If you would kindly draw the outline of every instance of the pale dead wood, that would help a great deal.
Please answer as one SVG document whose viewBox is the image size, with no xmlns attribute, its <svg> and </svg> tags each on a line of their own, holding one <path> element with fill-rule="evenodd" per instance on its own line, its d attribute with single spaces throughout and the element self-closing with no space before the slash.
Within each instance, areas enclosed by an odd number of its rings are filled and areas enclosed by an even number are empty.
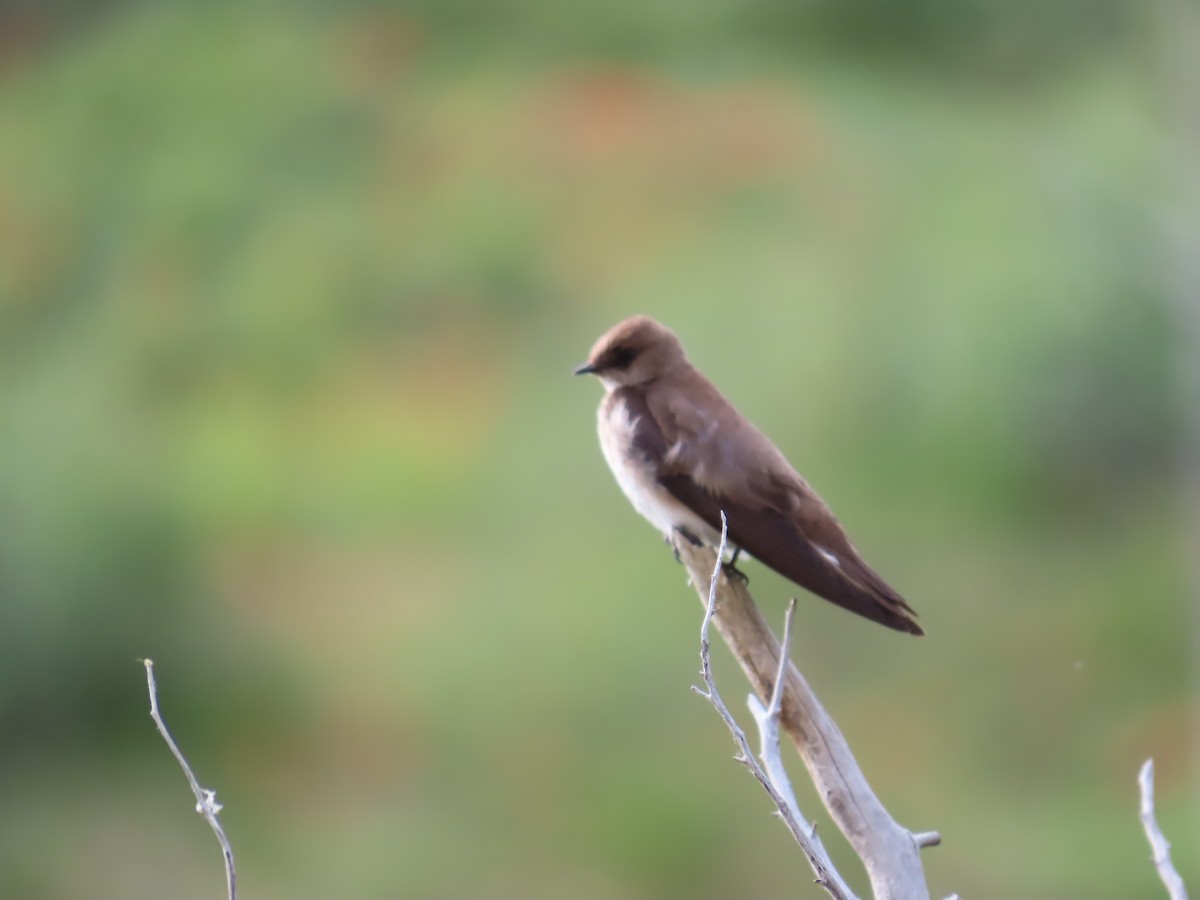
<svg viewBox="0 0 1200 900">
<path fill-rule="evenodd" d="M 196 811 L 203 816 L 216 836 L 221 846 L 225 865 L 227 894 L 228 900 L 236 900 L 236 875 L 232 848 L 218 820 L 218 815 L 223 807 L 217 802 L 215 791 L 200 786 L 192 770 L 168 730 L 160 714 L 152 660 L 148 658 L 143 660 L 145 666 L 150 703 L 150 714 L 157 728 L 183 771 L 196 798 Z"/>
<path fill-rule="evenodd" d="M 711 669 L 709 630 L 717 609 L 717 591 L 727 539 L 727 526 L 722 513 L 722 536 L 710 582 L 706 611 L 702 621 L 700 639 L 701 673 L 705 686 L 703 690 L 693 686 L 693 690 L 710 701 L 730 731 L 739 749 L 736 760 L 747 767 L 772 799 L 780 816 L 805 854 L 816 877 L 815 882 L 824 888 L 834 900 L 857 900 L 831 862 L 813 827 L 803 817 L 780 759 L 778 731 L 778 722 L 782 691 L 775 690 L 770 709 L 764 709 L 762 718 L 754 714 L 759 723 L 762 764 L 755 760 L 745 734 L 729 711 L 718 691 Z M 784 645 L 786 649 L 790 636 L 791 608 L 786 619 Z M 775 684 L 781 685 L 782 667 Z"/>
<path fill-rule="evenodd" d="M 769 703 L 780 667 L 786 665 L 780 713 L 781 724 L 796 747 L 829 813 L 864 865 L 876 900 L 928 900 L 929 894 L 919 853 L 921 847 L 935 845 L 940 839 L 933 831 L 916 835 L 896 823 L 871 790 L 846 741 L 794 665 L 789 662 L 742 581 L 729 579 L 720 568 L 721 556 L 711 548 L 696 546 L 683 539 L 675 541 L 677 552 L 707 609 L 708 593 L 712 590 L 715 602 L 712 620 L 749 679 L 759 697 Z M 706 590 L 712 572 L 716 576 Z"/>
<path fill-rule="evenodd" d="M 1187 892 L 1183 881 L 1170 858 L 1171 845 L 1158 826 L 1154 808 L 1154 772 L 1153 759 L 1147 759 L 1141 768 L 1138 777 L 1140 793 L 1140 816 L 1142 824 L 1153 853 L 1153 862 L 1157 871 L 1167 890 L 1170 900 L 1187 900 Z"/>
</svg>

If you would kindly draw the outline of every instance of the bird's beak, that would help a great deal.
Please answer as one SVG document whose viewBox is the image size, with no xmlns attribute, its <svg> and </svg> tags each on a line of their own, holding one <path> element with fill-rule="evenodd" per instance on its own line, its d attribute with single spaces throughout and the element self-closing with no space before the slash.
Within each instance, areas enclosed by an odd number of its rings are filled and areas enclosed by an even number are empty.
<svg viewBox="0 0 1200 900">
<path fill-rule="evenodd" d="M 575 376 L 594 373 L 596 370 L 593 364 L 585 363 L 574 369 Z"/>
</svg>

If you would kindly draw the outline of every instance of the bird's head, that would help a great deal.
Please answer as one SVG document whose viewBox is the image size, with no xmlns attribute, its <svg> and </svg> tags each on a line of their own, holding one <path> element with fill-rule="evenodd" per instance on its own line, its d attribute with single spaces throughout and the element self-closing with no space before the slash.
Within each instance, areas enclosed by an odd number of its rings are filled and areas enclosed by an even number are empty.
<svg viewBox="0 0 1200 900">
<path fill-rule="evenodd" d="M 616 387 L 633 386 L 648 383 L 687 363 L 682 344 L 671 330 L 646 316 L 634 316 L 617 324 L 598 339 L 584 364 L 575 369 L 575 374 L 595 374 L 609 390 Z"/>
</svg>

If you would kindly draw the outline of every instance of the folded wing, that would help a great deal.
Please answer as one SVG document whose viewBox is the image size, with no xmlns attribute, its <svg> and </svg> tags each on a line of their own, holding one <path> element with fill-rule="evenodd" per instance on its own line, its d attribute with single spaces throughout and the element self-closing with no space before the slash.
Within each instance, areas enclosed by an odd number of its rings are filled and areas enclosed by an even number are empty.
<svg viewBox="0 0 1200 900">
<path fill-rule="evenodd" d="M 748 506 L 726 497 L 715 497 L 686 476 L 667 474 L 659 481 L 674 496 L 715 528 L 720 528 L 720 511 L 726 512 L 730 542 L 785 577 L 811 592 L 842 607 L 893 629 L 918 635 L 923 633 L 907 603 L 861 560 L 852 549 L 839 553 L 814 542 L 796 517 L 774 509 Z"/>
<path fill-rule="evenodd" d="M 670 494 L 719 532 L 721 511 L 727 516 L 730 543 L 805 589 L 852 612 L 896 630 L 917 635 L 924 634 L 907 602 L 861 559 L 830 510 L 768 441 L 743 419 L 737 425 L 751 432 L 734 437 L 702 433 L 703 423 L 688 422 L 687 410 L 652 408 L 632 390 L 625 400 L 636 415 L 635 448 L 655 467 L 657 480 Z M 737 451 L 750 440 L 764 443 L 753 450 L 773 463 L 769 468 L 756 467 L 737 457 Z M 717 447 L 706 459 L 696 456 Z"/>
</svg>

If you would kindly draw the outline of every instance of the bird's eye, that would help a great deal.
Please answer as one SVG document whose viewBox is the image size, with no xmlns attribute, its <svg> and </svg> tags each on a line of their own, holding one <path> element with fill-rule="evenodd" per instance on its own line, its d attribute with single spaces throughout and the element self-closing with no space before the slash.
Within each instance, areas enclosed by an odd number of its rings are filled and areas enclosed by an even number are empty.
<svg viewBox="0 0 1200 900">
<path fill-rule="evenodd" d="M 609 354 L 608 367 L 615 369 L 623 369 L 629 365 L 638 355 L 638 351 L 633 347 L 626 345 L 621 345 L 614 348 Z"/>
</svg>

